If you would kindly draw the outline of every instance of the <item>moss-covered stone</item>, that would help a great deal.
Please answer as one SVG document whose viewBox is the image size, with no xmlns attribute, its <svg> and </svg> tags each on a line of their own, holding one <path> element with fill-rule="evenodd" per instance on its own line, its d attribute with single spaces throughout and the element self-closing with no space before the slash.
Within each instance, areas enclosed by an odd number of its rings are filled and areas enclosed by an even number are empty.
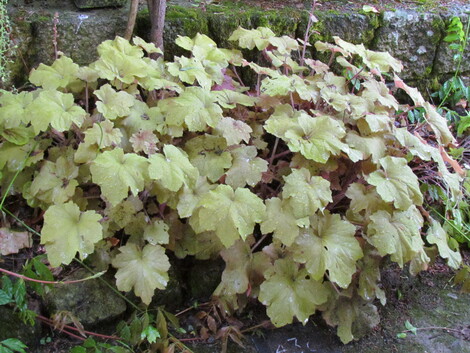
<svg viewBox="0 0 470 353">
<path fill-rule="evenodd" d="M 164 38 L 165 58 L 170 61 L 174 55 L 180 55 L 187 54 L 183 49 L 179 47 L 174 43 L 176 38 L 179 36 L 185 36 L 194 37 L 197 33 L 208 34 L 209 32 L 207 14 L 198 9 L 174 5 L 169 5 L 166 12 L 164 31 Z M 135 33 L 148 41 L 151 26 L 148 9 L 144 9 L 138 13 Z"/>
<path fill-rule="evenodd" d="M 377 30 L 374 48 L 375 50 L 386 51 L 396 58 L 402 60 L 404 67 L 403 73 L 400 75 L 405 79 L 420 79 L 428 77 L 431 73 L 438 44 L 443 34 L 444 28 L 444 23 L 442 19 L 439 15 L 428 13 L 420 13 L 412 11 L 404 11 L 400 10 L 395 12 L 386 12 L 384 13 L 382 26 Z"/>
<path fill-rule="evenodd" d="M 81 323 L 88 326 L 92 326 L 104 321 L 111 320 L 123 314 L 126 310 L 126 303 L 117 293 L 113 291 L 103 282 L 101 278 L 97 278 L 71 284 L 56 285 L 45 295 L 45 304 L 50 315 L 59 311 L 70 311 L 79 319 Z M 79 269 L 65 280 L 72 280 L 86 278 L 90 276 L 89 272 L 83 269 Z"/>
<path fill-rule="evenodd" d="M 5 306 L 0 306 L 0 341 L 10 338 L 15 338 L 21 340 L 25 344 L 30 347 L 34 347 L 38 345 L 41 338 L 42 332 L 41 326 L 38 321 L 33 325 L 25 324 L 19 317 L 17 313 L 12 308 Z"/>
<path fill-rule="evenodd" d="M 75 5 L 79 8 L 82 9 L 98 8 L 107 7 L 119 7 L 125 5 L 128 0 L 74 0 Z"/>
</svg>

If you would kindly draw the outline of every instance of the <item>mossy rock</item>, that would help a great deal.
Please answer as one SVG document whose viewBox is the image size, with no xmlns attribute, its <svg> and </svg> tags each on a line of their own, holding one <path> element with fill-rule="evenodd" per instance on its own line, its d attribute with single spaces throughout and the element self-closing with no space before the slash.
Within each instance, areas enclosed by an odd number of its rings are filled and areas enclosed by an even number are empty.
<svg viewBox="0 0 470 353">
<path fill-rule="evenodd" d="M 29 347 L 33 347 L 38 345 L 40 341 L 42 335 L 42 331 L 40 323 L 37 320 L 34 325 L 25 324 L 19 317 L 17 313 L 13 309 L 6 306 L 0 306 L 0 341 L 10 338 L 15 338 L 20 340 Z"/>
<path fill-rule="evenodd" d="M 430 13 L 420 13 L 412 11 L 406 11 L 400 10 L 393 12 L 384 12 L 382 26 L 377 30 L 373 50 L 386 51 L 396 58 L 403 61 L 404 69 L 401 75 L 402 79 L 421 79 L 430 77 L 433 70 L 434 60 L 438 45 L 443 35 L 445 26 L 441 16 Z"/>
<path fill-rule="evenodd" d="M 75 5 L 79 8 L 82 9 L 100 8 L 107 7 L 120 7 L 125 5 L 128 0 L 74 0 Z"/>
<path fill-rule="evenodd" d="M 73 313 L 79 320 L 83 324 L 87 326 L 93 326 L 99 323 L 114 319 L 123 314 L 127 309 L 125 301 L 115 292 L 108 287 L 102 280 L 107 280 L 107 277 L 90 279 L 77 283 L 56 285 L 45 295 L 45 303 L 47 310 L 51 315 L 59 311 L 68 311 Z M 90 277 L 90 273 L 83 269 L 79 269 L 64 280 L 71 280 L 82 279 Z M 108 278 L 110 282 L 113 280 Z"/>
<path fill-rule="evenodd" d="M 186 51 L 176 45 L 175 41 L 178 36 L 187 36 L 192 38 L 198 33 L 209 35 L 208 20 L 206 14 L 197 9 L 184 7 L 175 5 L 170 5 L 167 7 L 164 28 L 164 47 L 167 60 L 171 60 L 174 56 L 189 55 Z M 149 40 L 150 27 L 150 21 L 148 8 L 139 12 L 137 17 L 135 33 L 139 36 L 146 40 Z"/>
</svg>

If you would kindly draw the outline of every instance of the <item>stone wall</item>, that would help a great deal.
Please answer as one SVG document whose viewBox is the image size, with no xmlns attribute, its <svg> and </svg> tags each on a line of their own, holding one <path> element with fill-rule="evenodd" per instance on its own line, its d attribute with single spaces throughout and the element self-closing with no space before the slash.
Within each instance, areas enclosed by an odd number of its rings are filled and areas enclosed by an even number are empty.
<svg viewBox="0 0 470 353">
<path fill-rule="evenodd" d="M 465 25 L 469 20 L 470 2 L 468 5 L 451 7 L 440 13 L 400 9 L 378 13 L 379 14 L 349 11 L 320 11 L 316 13 L 319 20 L 315 28 L 319 33 L 310 38 L 312 43 L 318 39 L 331 41 L 334 35 L 355 43 L 363 43 L 371 49 L 389 52 L 404 63 L 405 69 L 401 76 L 407 81 L 418 85 L 429 84 L 448 77 L 455 71 L 456 66 L 452 59 L 453 53 L 444 40 L 446 24 L 451 16 L 459 16 Z M 13 26 L 12 39 L 16 46 L 11 55 L 12 82 L 20 86 L 25 80 L 27 73 L 41 62 L 49 64 L 54 60 L 53 31 L 54 13 L 58 15 L 58 49 L 81 65 L 89 64 L 97 57 L 96 48 L 99 43 L 116 35 L 122 35 L 126 25 L 128 7 L 79 10 L 71 0 L 11 0 L 9 11 Z M 222 47 L 234 46 L 227 39 L 232 31 L 240 25 L 246 28 L 254 28 L 258 26 L 268 26 L 278 34 L 287 34 L 299 38 L 303 38 L 309 14 L 304 10 L 289 8 L 278 10 L 267 10 L 239 6 L 235 3 L 210 7 L 205 11 L 190 5 L 188 1 L 179 0 L 180 5 L 170 3 L 167 13 L 165 28 L 165 44 L 167 59 L 182 53 L 173 43 L 177 35 L 193 36 L 198 32 L 209 35 Z M 149 18 L 147 9 L 143 6 L 139 14 L 135 33 L 144 38 L 149 31 Z M 470 44 L 469 42 L 461 68 L 463 76 L 470 76 Z"/>
</svg>

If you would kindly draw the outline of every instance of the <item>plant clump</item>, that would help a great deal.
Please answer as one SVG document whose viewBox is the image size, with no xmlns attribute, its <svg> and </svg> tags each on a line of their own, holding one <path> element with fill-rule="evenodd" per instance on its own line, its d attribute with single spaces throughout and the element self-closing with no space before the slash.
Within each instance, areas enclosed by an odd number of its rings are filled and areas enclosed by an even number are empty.
<svg viewBox="0 0 470 353">
<path fill-rule="evenodd" d="M 16 93 L 0 92 L 0 176 L 4 201 L 21 195 L 30 207 L 45 211 L 40 241 L 45 247 L 51 266 L 68 265 L 76 255 L 90 263 L 98 261 L 116 269 L 116 286 L 121 291 L 132 291 L 148 306 L 155 292 L 168 285 L 169 253 L 203 259 L 221 256 L 227 264 L 214 297 L 229 311 L 241 310 L 249 300 L 260 300 L 275 326 L 287 325 L 297 319 L 304 323 L 318 310 L 329 325 L 338 326 L 338 334 L 343 343 L 359 338 L 354 324 L 366 315 L 371 323 L 379 323 L 374 299 L 385 305 L 386 297 L 379 284 L 381 259 L 388 257 L 402 267 L 409 263 L 413 275 L 426 268 L 433 248 L 454 268 L 461 266 L 460 252 L 449 247 L 445 230 L 423 207 L 423 194 L 413 166 L 425 161 L 435 165 L 448 196 L 458 201 L 463 177 L 457 163 L 445 151 L 456 142 L 443 118 L 415 89 L 408 86 L 397 76 L 403 65 L 387 53 L 374 52 L 334 37 L 335 44 L 316 42 L 315 50 L 330 54 L 330 65 L 306 57 L 296 60 L 304 42 L 286 36 L 277 37 L 268 27 L 253 30 L 237 29 L 230 38 L 242 48 L 262 51 L 267 67 L 245 60 L 239 50 L 220 49 L 208 36 L 178 37 L 175 43 L 189 53 L 170 62 L 149 57 L 160 49 L 135 37 L 132 44 L 118 36 L 98 46 L 99 60 L 82 68 L 63 55 L 50 66 L 42 65 L 30 73 L 30 80 L 38 89 Z M 400 123 L 397 112 L 413 109 L 396 101 L 385 79 L 392 79 L 425 112 L 427 140 Z M 241 67 L 250 68 L 259 80 L 254 90 L 244 85 L 237 72 Z"/>
</svg>

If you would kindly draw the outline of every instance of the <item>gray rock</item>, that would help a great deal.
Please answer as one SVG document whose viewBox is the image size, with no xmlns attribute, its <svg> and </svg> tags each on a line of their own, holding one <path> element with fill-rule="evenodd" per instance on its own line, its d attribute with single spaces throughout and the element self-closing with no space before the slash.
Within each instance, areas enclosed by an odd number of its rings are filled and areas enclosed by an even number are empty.
<svg viewBox="0 0 470 353">
<path fill-rule="evenodd" d="M 126 303 L 117 293 L 113 291 L 99 278 L 96 278 L 73 284 L 63 284 L 55 286 L 45 295 L 45 303 L 47 310 L 51 315 L 59 311 L 70 311 L 79 319 L 81 323 L 87 326 L 92 326 L 104 321 L 110 320 L 117 317 L 126 311 Z M 79 279 L 89 277 L 90 273 L 83 269 L 79 269 L 65 280 Z"/>
<path fill-rule="evenodd" d="M 10 338 L 15 338 L 21 340 L 25 344 L 30 347 L 38 345 L 42 335 L 41 325 L 37 320 L 34 326 L 26 324 L 20 319 L 18 315 L 13 309 L 6 306 L 0 306 L 0 341 Z"/>
<path fill-rule="evenodd" d="M 96 8 L 109 7 L 120 7 L 126 4 L 127 0 L 74 0 L 75 5 L 79 8 L 82 9 Z"/>
<path fill-rule="evenodd" d="M 420 13 L 412 11 L 397 10 L 396 12 L 386 11 L 383 16 L 383 23 L 376 33 L 374 50 L 387 51 L 396 58 L 402 60 L 404 65 L 404 69 L 401 75 L 403 79 L 421 78 L 429 76 L 432 72 L 436 51 L 444 30 L 444 22 L 440 16 L 432 13 Z"/>
</svg>

